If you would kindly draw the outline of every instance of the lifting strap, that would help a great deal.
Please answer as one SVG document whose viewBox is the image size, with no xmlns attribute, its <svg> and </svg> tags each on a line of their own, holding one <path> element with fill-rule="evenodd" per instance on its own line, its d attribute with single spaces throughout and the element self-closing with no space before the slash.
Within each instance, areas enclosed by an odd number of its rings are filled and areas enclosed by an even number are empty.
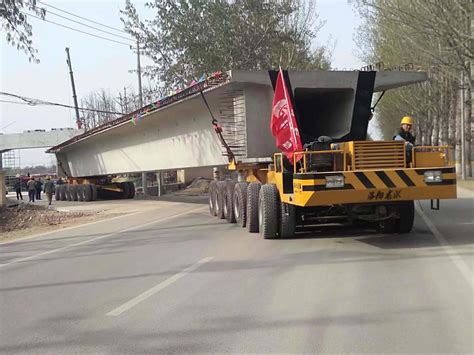
<svg viewBox="0 0 474 355">
<path fill-rule="evenodd" d="M 218 137 L 220 142 L 225 149 L 226 150 L 226 154 L 228 158 L 230 163 L 235 162 L 235 158 L 234 154 L 222 135 L 223 130 L 221 126 L 219 125 L 217 120 L 214 116 L 206 99 L 204 95 L 203 91 L 200 91 L 201 96 L 211 116 L 212 120 L 211 120 L 214 130 L 216 133 Z"/>
<path fill-rule="evenodd" d="M 384 90 L 378 98 L 374 105 L 370 108 L 372 112 L 373 113 L 377 105 L 380 101 L 384 95 L 385 93 L 385 92 Z"/>
</svg>

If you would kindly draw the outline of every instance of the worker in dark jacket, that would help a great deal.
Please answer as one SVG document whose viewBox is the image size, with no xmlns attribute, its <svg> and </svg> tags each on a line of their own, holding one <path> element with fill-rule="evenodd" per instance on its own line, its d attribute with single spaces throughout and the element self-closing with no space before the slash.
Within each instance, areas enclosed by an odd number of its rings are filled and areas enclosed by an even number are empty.
<svg viewBox="0 0 474 355">
<path fill-rule="evenodd" d="M 29 198 L 29 202 L 35 202 L 36 188 L 36 182 L 34 178 L 35 177 L 30 177 L 30 180 L 28 180 L 27 185 L 28 192 Z"/>
<path fill-rule="evenodd" d="M 41 200 L 41 194 L 43 183 L 40 179 L 39 177 L 37 181 L 36 182 L 36 186 L 35 184 L 36 190 L 36 198 L 37 200 Z"/>
<path fill-rule="evenodd" d="M 412 146 L 415 145 L 415 140 L 416 138 L 411 132 L 413 125 L 413 118 L 409 116 L 402 117 L 400 130 L 394 139 L 397 140 L 403 140 L 411 144 Z"/>
<path fill-rule="evenodd" d="M 411 132 L 413 125 L 413 118 L 409 116 L 404 116 L 401 121 L 400 127 L 400 131 L 398 133 L 394 138 L 395 141 L 405 141 L 406 148 L 407 164 L 411 163 L 412 158 L 412 154 L 413 148 L 415 144 L 416 138 Z"/>
<path fill-rule="evenodd" d="M 21 183 L 21 178 L 19 177 L 17 177 L 14 184 L 14 188 L 16 193 L 17 200 L 23 200 L 22 194 L 21 192 L 22 188 Z"/>
<path fill-rule="evenodd" d="M 51 205 L 52 201 L 52 196 L 54 192 L 54 184 L 51 180 L 49 176 L 47 178 L 46 176 L 46 181 L 44 185 L 44 191 L 47 197 L 48 203 L 48 205 Z"/>
</svg>

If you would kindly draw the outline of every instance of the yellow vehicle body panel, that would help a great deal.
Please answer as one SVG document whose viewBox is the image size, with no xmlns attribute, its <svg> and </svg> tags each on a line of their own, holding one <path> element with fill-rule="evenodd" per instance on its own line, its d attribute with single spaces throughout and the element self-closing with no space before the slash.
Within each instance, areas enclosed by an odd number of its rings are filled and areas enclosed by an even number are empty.
<svg viewBox="0 0 474 355">
<path fill-rule="evenodd" d="M 276 173 L 275 179 L 282 201 L 303 207 L 310 206 L 323 206 L 335 204 L 368 203 L 374 203 L 410 200 L 435 199 L 445 199 L 456 198 L 456 177 L 454 168 L 444 168 L 437 168 L 422 169 L 416 168 L 355 171 L 294 174 L 293 185 L 293 193 L 289 194 L 283 193 L 283 174 Z M 332 175 L 344 175 L 345 187 L 333 188 L 327 188 L 325 177 Z M 424 172 L 428 170 L 441 170 L 443 181 L 438 183 L 424 182 Z"/>
</svg>

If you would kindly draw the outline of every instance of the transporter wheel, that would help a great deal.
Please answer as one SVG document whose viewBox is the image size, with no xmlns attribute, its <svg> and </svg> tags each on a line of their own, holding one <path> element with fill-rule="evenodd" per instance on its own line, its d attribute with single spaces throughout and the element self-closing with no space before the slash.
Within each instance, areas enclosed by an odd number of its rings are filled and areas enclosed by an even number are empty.
<svg viewBox="0 0 474 355">
<path fill-rule="evenodd" d="M 382 233 L 391 234 L 395 233 L 396 231 L 396 224 L 397 220 L 394 218 L 390 218 L 379 222 L 379 228 Z"/>
<path fill-rule="evenodd" d="M 130 187 L 128 183 L 129 182 L 122 182 L 124 183 L 120 183 L 120 188 L 122 188 L 121 198 L 124 199 L 128 199 L 130 195 Z"/>
<path fill-rule="evenodd" d="M 399 233 L 409 233 L 412 229 L 414 223 L 415 213 L 414 201 L 404 201 L 399 204 L 399 212 L 400 218 L 396 222 L 396 231 Z"/>
<path fill-rule="evenodd" d="M 224 211 L 225 197 L 225 191 L 227 182 L 225 181 L 218 181 L 216 185 L 217 189 L 216 194 L 216 214 L 219 219 L 225 219 Z"/>
<path fill-rule="evenodd" d="M 90 187 L 90 184 L 85 184 L 84 186 L 83 184 L 84 197 L 84 201 L 86 201 L 88 202 L 92 200 L 92 191 Z"/>
<path fill-rule="evenodd" d="M 296 209 L 294 205 L 281 202 L 280 207 L 281 214 L 280 215 L 280 223 L 279 234 L 281 238 L 289 238 L 294 237 L 295 232 L 296 228 Z"/>
<path fill-rule="evenodd" d="M 94 184 L 90 184 L 90 188 L 92 193 L 91 198 L 92 196 L 91 201 L 96 201 L 98 196 L 98 190 L 96 185 Z"/>
<path fill-rule="evenodd" d="M 234 200 L 233 202 L 234 196 L 235 182 L 233 181 L 228 181 L 226 185 L 225 193 L 224 212 L 225 219 L 226 219 L 228 223 L 236 223 L 236 221 L 234 211 Z"/>
<path fill-rule="evenodd" d="M 247 192 L 248 184 L 245 182 L 240 182 L 235 185 L 233 201 L 234 203 L 234 213 L 237 224 L 241 227 L 245 227 L 246 225 L 247 216 L 246 212 L 247 206 Z"/>
<path fill-rule="evenodd" d="M 217 201 L 215 196 L 217 192 L 217 181 L 214 180 L 210 182 L 208 195 L 208 199 L 209 211 L 211 216 L 216 216 L 217 214 L 216 209 L 216 205 Z"/>
<path fill-rule="evenodd" d="M 67 199 L 66 192 L 67 194 L 67 185 L 60 185 L 60 200 L 62 201 L 66 201 Z"/>
<path fill-rule="evenodd" d="M 72 184 L 68 184 L 67 186 L 66 184 L 66 197 L 67 201 L 73 201 L 72 188 Z"/>
<path fill-rule="evenodd" d="M 258 218 L 259 204 L 259 195 L 261 187 L 262 186 L 260 182 L 251 182 L 247 188 L 247 209 L 246 218 L 247 216 L 246 224 L 247 228 L 250 233 L 259 233 L 259 222 Z"/>
<path fill-rule="evenodd" d="M 278 225 L 279 203 L 280 203 L 279 198 L 278 191 L 275 184 L 265 184 L 260 188 L 259 199 L 258 217 L 259 223 L 259 230 L 261 235 L 266 239 L 273 239 L 277 238 L 278 229 Z"/>
<path fill-rule="evenodd" d="M 70 190 L 71 200 L 74 201 L 78 201 L 78 195 L 77 191 L 78 185 L 72 185 L 70 186 Z"/>
<path fill-rule="evenodd" d="M 55 188 L 55 199 L 56 201 L 60 201 L 60 190 L 62 185 L 57 185 Z"/>
<path fill-rule="evenodd" d="M 133 182 L 132 181 L 128 181 L 130 182 L 127 182 L 129 186 L 129 195 L 128 197 L 129 199 L 133 199 L 135 196 L 135 186 Z"/>
<path fill-rule="evenodd" d="M 79 201 L 81 202 L 84 201 L 84 185 L 77 185 L 77 189 L 76 187 L 78 200 Z"/>
</svg>

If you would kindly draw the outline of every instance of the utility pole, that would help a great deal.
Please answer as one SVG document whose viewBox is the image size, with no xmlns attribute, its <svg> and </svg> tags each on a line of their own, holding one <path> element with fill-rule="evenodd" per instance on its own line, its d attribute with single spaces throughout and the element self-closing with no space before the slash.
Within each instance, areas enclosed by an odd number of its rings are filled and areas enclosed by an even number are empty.
<svg viewBox="0 0 474 355">
<path fill-rule="evenodd" d="M 466 176 L 465 171 L 466 171 L 465 164 L 465 109 L 465 102 L 464 79 L 464 71 L 461 71 L 461 106 L 460 108 L 461 120 L 460 124 L 461 128 L 461 180 L 465 180 Z"/>
<path fill-rule="evenodd" d="M 128 106 L 128 101 L 127 96 L 126 87 L 124 87 L 124 105 L 125 109 L 124 113 L 129 113 Z"/>
<path fill-rule="evenodd" d="M 78 128 L 81 128 L 81 124 L 77 99 L 73 74 L 71 61 L 70 58 L 69 48 L 67 47 L 65 48 L 67 55 L 67 62 L 69 69 L 70 76 L 73 94 L 73 98 L 74 102 L 76 117 L 76 123 Z"/>
<path fill-rule="evenodd" d="M 141 73 L 140 54 L 139 37 L 137 37 L 137 65 L 138 81 L 139 101 L 139 107 L 142 108 L 143 106 L 142 88 Z"/>
</svg>

